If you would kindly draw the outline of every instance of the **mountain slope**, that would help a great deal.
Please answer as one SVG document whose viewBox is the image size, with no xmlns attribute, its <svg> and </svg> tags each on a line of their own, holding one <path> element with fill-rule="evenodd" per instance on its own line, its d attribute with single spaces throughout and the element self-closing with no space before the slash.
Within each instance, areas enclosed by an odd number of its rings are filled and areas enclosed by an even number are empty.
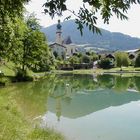
<svg viewBox="0 0 140 140">
<path fill-rule="evenodd" d="M 79 30 L 77 30 L 77 26 L 74 21 L 75 20 L 68 20 L 70 21 L 66 21 L 62 23 L 61 22 L 62 28 L 62 35 L 64 40 L 67 36 L 70 36 L 72 40 L 73 43 L 81 44 L 85 44 L 86 43 L 91 44 L 95 47 L 108 49 L 117 50 L 122 50 L 135 49 L 140 47 L 140 39 L 138 38 L 133 37 L 120 33 L 114 32 L 110 32 L 106 30 L 102 29 L 101 28 L 102 35 L 93 34 L 93 33 L 88 30 L 89 29 L 85 27 L 83 32 L 83 36 L 81 36 Z M 50 26 L 46 28 L 42 28 L 42 30 L 46 35 L 48 39 L 49 42 L 54 41 L 55 41 L 56 25 L 57 24 Z"/>
</svg>

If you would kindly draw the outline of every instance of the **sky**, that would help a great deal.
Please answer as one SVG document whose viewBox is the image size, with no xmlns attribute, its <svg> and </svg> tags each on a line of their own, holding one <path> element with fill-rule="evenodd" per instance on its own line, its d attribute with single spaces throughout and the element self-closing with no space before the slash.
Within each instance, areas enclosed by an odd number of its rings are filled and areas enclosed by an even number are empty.
<svg viewBox="0 0 140 140">
<path fill-rule="evenodd" d="M 140 5 L 133 5 L 130 10 L 129 10 L 127 15 L 129 19 L 128 21 L 122 21 L 118 19 L 114 16 L 110 19 L 110 21 L 109 25 L 103 24 L 103 22 L 100 18 L 97 25 L 97 26 L 110 31 L 113 32 L 119 32 L 130 35 L 131 36 L 135 37 L 139 37 L 140 39 Z M 38 18 L 41 25 L 42 26 L 47 27 L 53 24 L 57 23 L 57 22 L 59 18 L 62 22 L 63 20 L 63 19 L 69 15 L 71 14 L 67 12 L 65 12 L 62 18 L 56 17 L 56 18 L 52 20 L 49 16 L 44 14 L 43 12 L 44 8 L 41 6 L 48 0 L 31 0 L 28 5 L 25 6 L 28 12 L 30 13 L 34 12 L 35 13 L 37 18 Z M 68 8 L 73 10 L 78 9 L 82 2 L 81 1 L 83 0 L 67 0 L 67 4 Z"/>
</svg>

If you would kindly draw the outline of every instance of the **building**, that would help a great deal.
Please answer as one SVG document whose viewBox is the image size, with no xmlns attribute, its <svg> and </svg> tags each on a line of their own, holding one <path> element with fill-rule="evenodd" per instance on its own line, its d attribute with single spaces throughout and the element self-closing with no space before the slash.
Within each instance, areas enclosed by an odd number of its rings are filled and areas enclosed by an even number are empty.
<svg viewBox="0 0 140 140">
<path fill-rule="evenodd" d="M 129 54 L 128 55 L 131 60 L 135 60 L 140 52 L 140 49 L 136 49 L 132 50 L 124 51 Z"/>
<path fill-rule="evenodd" d="M 63 45 L 62 32 L 62 27 L 60 23 L 60 20 L 58 20 L 58 23 L 56 27 L 56 38 L 55 42 L 50 44 L 49 47 L 51 48 L 52 52 L 53 53 L 55 57 L 59 57 L 65 59 L 66 57 L 66 47 L 67 46 Z"/>
<path fill-rule="evenodd" d="M 57 57 L 59 57 L 65 59 L 66 57 L 66 46 L 63 45 L 58 43 L 53 43 L 48 46 L 50 47 L 52 51 L 54 56 Z"/>
<path fill-rule="evenodd" d="M 56 33 L 56 41 L 55 42 L 59 44 L 62 44 L 62 27 L 60 23 L 60 20 L 58 20 L 57 28 Z"/>
<path fill-rule="evenodd" d="M 56 38 L 55 42 L 50 44 L 49 46 L 51 49 L 55 57 L 59 57 L 64 59 L 68 58 L 73 55 L 73 54 L 77 52 L 77 48 L 76 50 L 77 47 L 74 43 L 73 45 L 70 37 L 69 35 L 64 41 L 62 38 L 62 27 L 60 23 L 60 20 L 58 20 L 58 23 L 56 27 Z"/>
</svg>

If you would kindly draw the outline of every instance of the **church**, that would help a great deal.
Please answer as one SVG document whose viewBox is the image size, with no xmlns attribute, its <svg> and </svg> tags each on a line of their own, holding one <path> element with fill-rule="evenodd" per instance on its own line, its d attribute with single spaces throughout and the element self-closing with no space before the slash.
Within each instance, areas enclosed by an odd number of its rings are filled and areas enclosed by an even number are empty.
<svg viewBox="0 0 140 140">
<path fill-rule="evenodd" d="M 59 57 L 63 59 L 66 59 L 73 55 L 73 54 L 77 52 L 77 48 L 75 47 L 77 47 L 74 43 L 73 45 L 70 37 L 67 37 L 64 41 L 62 38 L 62 27 L 60 23 L 60 20 L 58 20 L 58 23 L 56 27 L 56 38 L 55 42 L 49 45 L 49 46 L 51 49 L 55 57 Z"/>
</svg>

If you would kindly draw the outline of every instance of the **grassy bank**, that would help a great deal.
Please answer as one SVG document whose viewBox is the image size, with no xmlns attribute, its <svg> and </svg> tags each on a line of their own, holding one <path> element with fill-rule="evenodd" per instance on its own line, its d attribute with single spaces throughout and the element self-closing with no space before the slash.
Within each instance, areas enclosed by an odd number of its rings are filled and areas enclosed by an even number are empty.
<svg viewBox="0 0 140 140">
<path fill-rule="evenodd" d="M 52 71 L 52 73 L 61 74 L 69 73 L 78 74 L 107 74 L 105 73 L 112 74 L 129 74 L 140 75 L 140 68 L 128 67 L 123 67 L 122 70 L 119 68 L 105 69 L 98 69 L 100 68 L 92 69 L 84 69 L 76 70 L 68 71 L 58 70 Z"/>
<path fill-rule="evenodd" d="M 33 81 L 37 80 L 41 78 L 45 78 L 45 75 L 47 75 L 51 73 L 58 74 L 63 74 L 67 73 L 66 74 L 70 73 L 75 74 L 110 74 L 117 75 L 115 74 L 131 75 L 135 75 L 140 76 L 140 68 L 135 68 L 131 66 L 131 67 L 114 68 L 110 69 L 98 69 L 100 68 L 92 69 L 82 69 L 69 71 L 57 70 L 56 70 L 49 72 L 33 73 L 35 72 L 29 71 L 27 72 L 28 76 L 24 78 L 21 77 L 23 76 L 18 75 L 18 77 L 16 77 L 14 69 L 15 66 L 11 63 L 8 63 L 5 65 L 0 66 L 0 70 L 4 73 L 4 77 L 0 76 L 0 85 L 2 86 L 10 84 L 14 82 L 25 81 Z"/>
<path fill-rule="evenodd" d="M 24 77 L 23 78 L 22 73 L 16 73 L 15 66 L 13 63 L 9 62 L 8 63 L 1 65 L 0 66 L 0 86 L 3 86 L 8 85 L 14 82 L 27 81 L 32 81 L 38 78 L 39 78 L 39 76 L 35 76 L 33 72 L 28 70 L 27 73 L 28 74 Z"/>
<path fill-rule="evenodd" d="M 65 139 L 61 135 L 57 133 L 52 130 L 48 129 L 43 130 L 38 127 L 33 128 L 31 122 L 30 123 L 28 119 L 27 121 L 22 113 L 22 112 L 18 107 L 13 97 L 10 93 L 11 90 L 12 90 L 12 86 L 9 92 L 8 90 L 7 92 L 6 88 L 3 89 L 2 87 L 0 90 L 0 139 L 3 140 L 61 140 Z"/>
</svg>

